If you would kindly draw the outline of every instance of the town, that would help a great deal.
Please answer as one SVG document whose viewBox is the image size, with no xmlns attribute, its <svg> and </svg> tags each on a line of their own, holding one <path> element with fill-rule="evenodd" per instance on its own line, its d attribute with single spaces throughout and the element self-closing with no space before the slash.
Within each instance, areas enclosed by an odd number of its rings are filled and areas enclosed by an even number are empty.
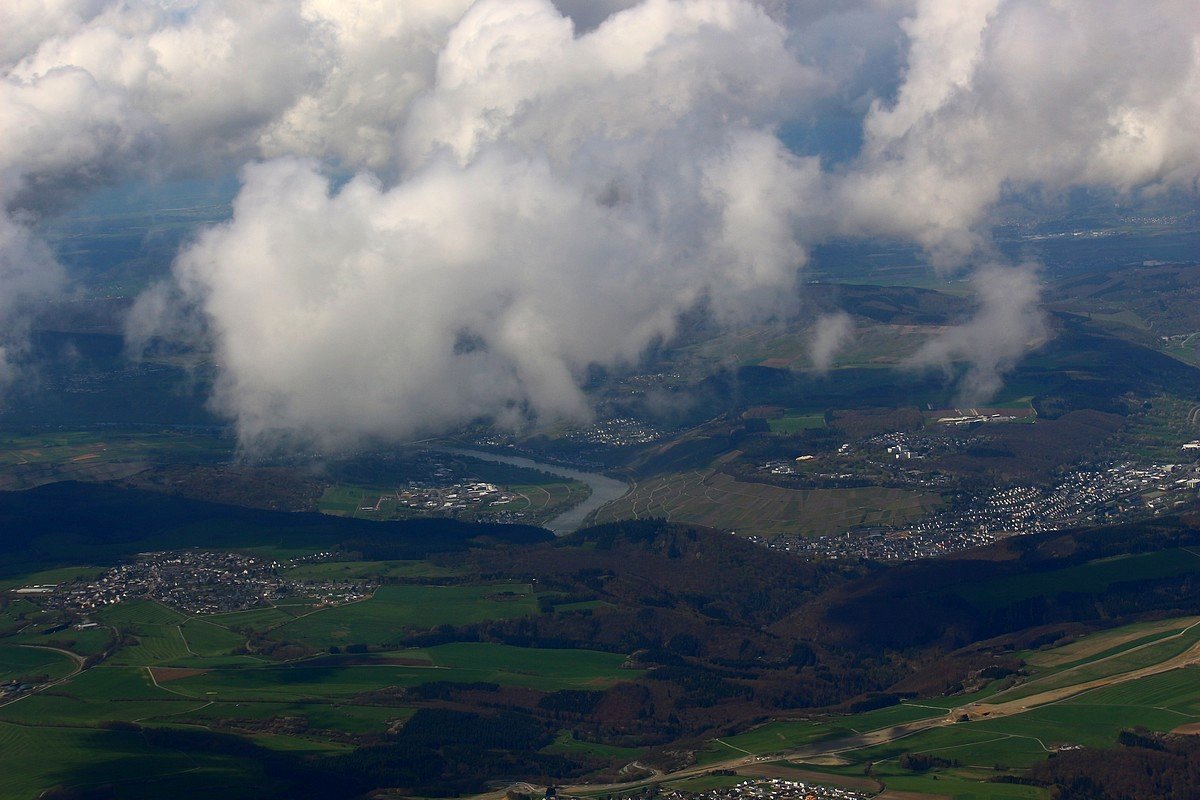
<svg viewBox="0 0 1200 800">
<path fill-rule="evenodd" d="M 1079 468 L 1066 474 L 1050 489 L 1027 485 L 995 489 L 985 495 L 961 497 L 947 509 L 925 517 L 903 528 L 860 530 L 813 538 L 785 535 L 763 543 L 772 548 L 830 558 L 863 558 L 892 561 L 934 557 L 989 544 L 1003 537 L 1060 529 L 1077 525 L 1109 523 L 1166 513 L 1195 498 L 1200 476 L 1193 465 L 1157 464 L 1139 467 L 1128 461 Z"/>
</svg>

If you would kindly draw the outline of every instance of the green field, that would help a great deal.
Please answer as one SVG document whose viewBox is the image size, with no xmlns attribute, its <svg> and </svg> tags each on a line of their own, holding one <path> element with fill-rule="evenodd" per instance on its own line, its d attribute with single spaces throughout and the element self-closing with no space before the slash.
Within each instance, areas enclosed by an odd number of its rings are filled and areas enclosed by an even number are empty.
<svg viewBox="0 0 1200 800">
<path fill-rule="evenodd" d="M 747 754 L 762 755 L 781 752 L 817 742 L 830 740 L 928 718 L 946 716 L 946 710 L 923 705 L 906 703 L 853 715 L 816 717 L 807 719 L 774 721 L 744 733 L 712 740 L 707 749 L 697 753 L 698 763 L 712 763 Z"/>
<path fill-rule="evenodd" d="M 214 669 L 167 683 L 171 692 L 190 697 L 228 702 L 264 700 L 279 702 L 317 699 L 344 700 L 359 694 L 387 687 L 409 687 L 432 681 L 488 682 L 546 690 L 603 688 L 621 680 L 634 678 L 641 673 L 620 668 L 626 656 L 595 651 L 519 648 L 496 644 L 460 643 L 419 650 L 399 651 L 391 658 L 376 658 L 365 662 L 347 658 Z"/>
<path fill-rule="evenodd" d="M 1106 677 L 1118 675 L 1158 664 L 1180 654 L 1200 641 L 1200 623 L 1176 634 L 1154 639 L 1147 643 L 1118 649 L 1111 655 L 1099 654 L 1076 665 L 1050 672 L 1043 677 L 1037 677 L 995 695 L 994 700 L 1001 702 L 1031 696 L 1047 690 L 1073 686 Z"/>
<path fill-rule="evenodd" d="M 1014 656 L 1026 662 L 1027 666 L 1039 675 L 1072 667 L 1171 636 L 1200 621 L 1200 617 L 1182 617 L 1127 625 L 1096 632 L 1055 647 L 1015 652 Z"/>
<path fill-rule="evenodd" d="M 631 762 L 642 756 L 645 752 L 643 748 L 623 747 L 590 742 L 572 736 L 571 732 L 564 730 L 558 735 L 553 743 L 544 748 L 542 752 L 569 754 L 579 754 L 590 757 Z"/>
<path fill-rule="evenodd" d="M 51 650 L 16 645 L 0 644 L 0 683 L 27 678 L 43 676 L 50 680 L 63 677 L 72 673 L 75 669 L 75 661 L 67 655 Z"/>
<path fill-rule="evenodd" d="M 169 715 L 196 708 L 201 702 L 155 686 L 146 668 L 101 666 L 80 673 L 61 684 L 0 708 L 0 720 L 31 725 L 92 725 L 111 720 L 131 721 Z"/>
<path fill-rule="evenodd" d="M 0 783 L 4 800 L 34 800 L 47 788 L 58 785 L 77 787 L 111 785 L 119 787 L 119 796 L 124 800 L 154 800 L 167 796 L 177 800 L 204 800 L 219 792 L 220 797 L 238 800 L 255 798 L 262 777 L 260 768 L 249 760 L 149 746 L 137 732 L 109 731 L 71 727 L 31 727 L 0 722 Z M 182 785 L 172 778 L 184 773 L 201 777 Z"/>
<path fill-rule="evenodd" d="M 132 600 L 107 607 L 96 615 L 99 620 L 114 627 L 129 640 L 106 662 L 112 665 L 151 665 L 168 663 L 191 655 L 181 630 L 181 625 L 187 618 L 180 613 L 152 601 L 144 600 Z"/>
<path fill-rule="evenodd" d="M 205 621 L 224 627 L 235 630 L 265 631 L 295 619 L 296 615 L 276 606 L 250 609 L 243 611 L 214 614 L 201 617 Z"/>
<path fill-rule="evenodd" d="M 672 790 L 684 792 L 703 792 L 732 787 L 744 782 L 746 778 L 739 776 L 706 775 L 677 781 L 666 782 L 663 787 Z"/>
<path fill-rule="evenodd" d="M 362 644 L 375 645 L 395 645 L 401 643 L 409 631 L 415 628 L 427 629 L 440 625 L 462 625 L 490 619 L 505 619 L 536 614 L 537 606 L 530 585 L 506 583 L 468 586 L 419 586 L 391 585 L 380 587 L 372 598 L 361 602 L 322 610 L 299 617 L 272 630 L 273 638 L 301 643 L 321 649 L 334 645 Z"/>
<path fill-rule="evenodd" d="M 1040 800 L 1047 796 L 1045 790 L 1036 787 L 986 782 L 989 774 L 967 770 L 956 770 L 929 775 L 906 773 L 898 768 L 893 770 L 886 767 L 878 769 L 875 773 L 888 789 L 895 792 L 918 792 L 939 797 L 949 797 L 955 800 Z"/>
<path fill-rule="evenodd" d="M 203 618 L 197 618 L 188 621 L 179 628 L 185 643 L 185 647 L 190 654 L 202 656 L 220 656 L 229 654 L 232 650 L 245 644 L 245 637 L 228 629 Z"/>
<path fill-rule="evenodd" d="M 1045 758 L 1061 745 L 1113 747 L 1120 732 L 1136 725 L 1164 732 L 1186 723 L 1200 721 L 1200 667 L 1188 667 L 1087 691 L 1063 700 L 1004 717 L 931 727 L 883 744 L 867 746 L 853 744 L 853 735 L 918 720 L 944 717 L 947 710 L 990 696 L 991 692 L 916 701 L 855 715 L 775 721 L 747 732 L 714 740 L 696 759 L 702 765 L 755 755 L 780 754 L 815 743 L 828 742 L 844 766 L 797 763 L 797 767 L 858 776 L 867 764 L 889 790 L 932 793 L 959 799 L 1024 800 L 1046 796 L 1035 787 L 985 782 L 998 770 L 1024 769 Z M 1136 624 L 1107 630 L 1037 654 L 1060 668 L 1028 686 L 1044 688 L 1047 681 L 1064 685 L 1163 660 L 1200 640 L 1200 625 L 1181 636 L 1174 636 L 1196 619 L 1186 618 Z M 959 766 L 919 774 L 899 767 L 898 758 L 905 753 L 929 754 L 959 762 Z M 1002 701 L 1018 696 L 1012 689 L 997 696 Z"/>
<path fill-rule="evenodd" d="M 1026 787 L 979 783 L 996 769 L 1023 769 L 1047 757 L 1048 753 L 1063 745 L 1114 746 L 1119 731 L 1140 725 L 1157 731 L 1168 731 L 1181 724 L 1200 720 L 1200 668 L 1189 667 L 1086 692 L 1069 699 L 1005 717 L 931 728 L 885 744 L 841 750 L 839 754 L 848 764 L 836 770 L 850 773 L 871 762 L 874 774 L 891 790 L 941 793 L 955 798 L 984 797 L 1007 798 L 1042 797 Z M 896 760 L 905 753 L 929 754 L 960 762 L 961 766 L 919 775 L 900 768 Z"/>
<path fill-rule="evenodd" d="M 824 414 L 804 414 L 800 415 L 788 414 L 781 417 L 768 419 L 767 422 L 771 432 L 780 435 L 793 435 L 805 430 L 825 428 Z"/>
</svg>

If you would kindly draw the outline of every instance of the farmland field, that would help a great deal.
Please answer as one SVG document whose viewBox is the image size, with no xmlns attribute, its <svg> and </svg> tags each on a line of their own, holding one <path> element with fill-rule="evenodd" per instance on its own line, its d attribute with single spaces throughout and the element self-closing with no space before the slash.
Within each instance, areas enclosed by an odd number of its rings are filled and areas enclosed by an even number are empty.
<svg viewBox="0 0 1200 800">
<path fill-rule="evenodd" d="M 179 628 L 184 640 L 186 650 L 191 654 L 203 656 L 216 656 L 225 655 L 246 642 L 244 637 L 208 620 L 197 618 L 188 621 Z"/>
<path fill-rule="evenodd" d="M 1127 648 L 1119 648 L 1111 655 L 1102 654 L 1078 664 L 1020 684 L 991 698 L 991 702 L 1002 702 L 1030 696 L 1048 690 L 1073 686 L 1101 678 L 1118 675 L 1160 663 L 1180 654 L 1200 641 L 1200 622 L 1175 633 Z"/>
<path fill-rule="evenodd" d="M 360 644 L 393 645 L 401 642 L 409 628 L 418 627 L 425 629 L 444 624 L 459 625 L 490 619 L 508 619 L 537 613 L 537 606 L 529 584 L 506 583 L 487 585 L 434 587 L 394 585 L 380 587 L 372 598 L 361 602 L 323 610 L 302 616 L 273 630 L 273 638 L 299 642 L 320 648 L 332 645 Z"/>
<path fill-rule="evenodd" d="M 15 800 L 34 800 L 46 789 L 55 785 L 88 786 L 114 785 L 120 787 L 120 797 L 132 800 L 149 800 L 169 796 L 175 800 L 202 800 L 213 796 L 213 787 L 220 786 L 220 797 L 238 800 L 255 798 L 262 771 L 252 761 L 148 745 L 139 733 L 71 727 L 30 727 L 0 722 L 0 774 L 3 778 L 3 797 Z M 197 773 L 208 778 L 181 786 L 172 777 L 184 773 Z"/>
<path fill-rule="evenodd" d="M 248 630 L 263 631 L 288 622 L 294 619 L 295 615 L 288 612 L 277 606 L 254 608 L 243 611 L 204 615 L 201 619 L 220 626 L 236 630 Z"/>
<path fill-rule="evenodd" d="M 1068 667 L 1166 637 L 1182 630 L 1199 621 L 1200 617 L 1183 617 L 1129 625 L 1094 633 L 1069 643 L 1046 650 L 1026 651 L 1018 654 L 1020 658 L 1040 672 Z"/>
<path fill-rule="evenodd" d="M 775 721 L 745 733 L 713 740 L 707 750 L 697 754 L 701 763 L 723 760 L 747 752 L 757 755 L 783 751 L 813 743 L 847 736 L 917 720 L 946 716 L 947 711 L 937 708 L 912 704 L 902 704 L 853 715 L 822 717 L 808 719 Z"/>
<path fill-rule="evenodd" d="M 223 701 L 267 700 L 277 702 L 319 699 L 341 700 L 384 687 L 409 687 L 432 681 L 473 682 L 493 682 L 505 685 L 534 687 L 547 692 L 567 688 L 602 688 L 623 679 L 632 679 L 640 673 L 620 668 L 626 656 L 585 650 L 544 650 L 477 643 L 460 643 L 419 650 L 400 651 L 396 654 L 404 663 L 383 658 L 361 663 L 346 659 L 322 659 L 319 663 L 301 662 L 214 669 L 167 683 L 173 693 L 196 698 Z"/>
<path fill-rule="evenodd" d="M 142 600 L 124 602 L 108 608 L 96 616 L 106 624 L 111 625 L 133 640 L 122 647 L 108 662 L 113 665 L 151 665 L 169 662 L 189 655 L 189 650 L 180 626 L 186 619 L 183 615 L 157 603 Z"/>
<path fill-rule="evenodd" d="M 50 679 L 60 678 L 70 674 L 75 668 L 75 663 L 69 656 L 52 650 L 14 645 L 0 645 L 0 683 L 31 676 L 43 675 Z"/>
</svg>

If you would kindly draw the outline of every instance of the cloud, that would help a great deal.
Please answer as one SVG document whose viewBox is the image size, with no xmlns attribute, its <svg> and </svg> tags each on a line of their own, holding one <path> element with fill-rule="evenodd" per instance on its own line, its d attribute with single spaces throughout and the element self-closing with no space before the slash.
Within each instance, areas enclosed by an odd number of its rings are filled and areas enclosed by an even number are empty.
<svg viewBox="0 0 1200 800">
<path fill-rule="evenodd" d="M 9 353 L 20 350 L 30 305 L 64 285 L 63 271 L 34 231 L 39 220 L 64 208 L 92 188 L 135 178 L 204 173 L 257 153 L 258 129 L 281 113 L 316 72 L 319 37 L 288 2 L 220 0 L 170 8 L 154 3 L 119 3 L 19 0 L 3 4 L 3 27 L 6 33 L 0 72 L 0 308 L 0 337 Z M 0 395 L 12 374 L 11 368 L 0 375 Z"/>
<path fill-rule="evenodd" d="M 967 3 L 921 2 L 903 25 L 910 41 L 905 79 L 893 104 L 876 100 L 864 122 L 865 142 L 858 161 L 840 184 L 844 230 L 858 235 L 865 231 L 915 238 L 943 265 L 957 265 L 987 246 L 982 229 L 989 209 L 1006 194 L 1034 189 L 1054 192 L 1077 186 L 1105 186 L 1128 192 L 1176 186 L 1197 190 L 1200 170 L 1200 16 L 1187 0 L 1147 5 L 1126 0 L 1102 0 L 1084 5 L 1014 0 Z"/>
<path fill-rule="evenodd" d="M 27 345 L 25 337 L 30 315 L 38 302 L 58 291 L 65 281 L 62 271 L 45 244 L 30 234 L 29 229 L 0 214 L 0 390 L 19 376 L 21 358 Z"/>
<path fill-rule="evenodd" d="M 901 24 L 909 42 L 904 78 L 893 101 L 875 100 L 864 120 L 864 145 L 856 161 L 839 176 L 834 194 L 844 234 L 875 233 L 912 239 L 924 246 L 939 269 L 952 270 L 997 257 L 987 235 L 991 209 L 1003 198 L 1029 192 L 1052 195 L 1074 187 L 1110 187 L 1124 193 L 1153 193 L 1172 186 L 1195 193 L 1200 187 L 1200 18 L 1191 2 L 1143 3 L 1109 0 L 1084 5 L 1008 0 L 951 3 L 923 0 Z M 978 318 L 932 343 L 918 356 L 918 363 L 942 363 L 953 357 L 972 361 L 961 388 L 967 397 L 984 398 L 999 389 L 1000 377 L 1044 331 L 1032 270 L 1025 265 L 1005 271 L 993 266 L 976 271 L 972 279 L 982 301 Z"/>
<path fill-rule="evenodd" d="M 820 372 L 827 372 L 836 356 L 854 337 L 854 325 L 851 316 L 843 311 L 821 315 L 814 323 L 811 333 L 811 341 L 809 347 L 809 355 L 814 368 Z"/>
<path fill-rule="evenodd" d="M 925 344 L 907 363 L 913 367 L 937 367 L 952 375 L 961 363 L 967 365 L 958 382 L 959 402 L 969 405 L 989 401 L 1003 385 L 1003 377 L 1026 352 L 1044 341 L 1048 333 L 1045 316 L 1038 303 L 1040 292 L 1035 264 L 1024 264 L 1016 266 L 990 265 L 976 270 L 970 278 L 979 308 L 968 322 L 950 328 Z"/>
<path fill-rule="evenodd" d="M 988 235 L 993 207 L 1009 197 L 1099 185 L 1134 195 L 1172 188 L 1200 192 L 1200 21 L 1190 0 L 1100 0 L 1086 5 L 1025 0 L 929 1 L 550 0 L 356 0 L 11 0 L 0 11 L 0 334 L 11 366 L 31 304 L 64 285 L 62 272 L 34 232 L 39 221 L 98 184 L 245 170 L 234 219 L 201 235 L 176 263 L 172 279 L 143 297 L 130 321 L 132 338 L 206 336 L 222 363 L 215 403 L 254 442 L 299 436 L 335 447 L 365 435 L 402 436 L 489 415 L 508 420 L 588 413 L 576 383 L 590 365 L 631 363 L 648 344 L 671 335 L 677 314 L 701 302 L 726 323 L 785 311 L 809 246 L 833 235 L 900 237 L 917 242 L 947 271 L 996 260 Z M 922 355 L 930 364 L 971 358 L 968 384 L 984 393 L 1042 330 L 1028 268 L 978 271 L 981 316 Z M 999 343 L 981 341 L 998 320 L 1027 327 Z M 836 320 L 826 320 L 817 356 L 838 341 Z"/>
<path fill-rule="evenodd" d="M 401 131 L 403 175 L 388 184 L 365 172 L 336 189 L 315 161 L 279 159 L 246 168 L 231 222 L 207 232 L 178 259 L 174 274 L 184 297 L 200 309 L 222 369 L 214 403 L 236 421 L 244 443 L 262 446 L 294 437 L 336 448 L 365 435 L 403 437 L 453 426 L 484 416 L 516 423 L 529 418 L 586 417 L 589 411 L 578 384 L 589 366 L 633 363 L 650 343 L 671 336 L 678 315 L 703 300 L 722 320 L 778 309 L 780 298 L 793 297 L 807 197 L 822 191 L 819 165 L 789 153 L 770 132 L 771 108 L 802 93 L 805 73 L 786 52 L 784 30 L 750 5 L 724 2 L 652 3 L 619 13 L 582 37 L 548 2 L 478 2 L 450 34 L 438 62 L 436 80 Z M 140 329 L 162 309 L 160 292 L 134 316 Z"/>
</svg>

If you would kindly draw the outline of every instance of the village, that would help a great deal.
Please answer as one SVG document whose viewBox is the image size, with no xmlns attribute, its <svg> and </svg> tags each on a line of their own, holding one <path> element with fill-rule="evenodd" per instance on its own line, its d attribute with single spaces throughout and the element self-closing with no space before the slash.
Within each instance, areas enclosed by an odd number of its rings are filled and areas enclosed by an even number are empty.
<svg viewBox="0 0 1200 800">
<path fill-rule="evenodd" d="M 804 781 L 777 779 L 747 780 L 730 787 L 712 789 L 697 793 L 678 791 L 664 793 L 659 797 L 682 800 L 866 800 L 870 795 L 848 789 L 810 783 Z"/>
<path fill-rule="evenodd" d="M 653 442 L 662 439 L 665 434 L 646 423 L 628 417 L 619 417 L 609 419 L 599 420 L 587 427 L 573 430 L 566 437 L 575 443 L 613 447 L 622 447 Z"/>
<path fill-rule="evenodd" d="M 93 580 L 80 580 L 53 586 L 27 587 L 16 592 L 41 595 L 44 607 L 60 609 L 83 617 L 96 610 L 125 600 L 145 598 L 155 600 L 190 614 L 209 614 L 244 610 L 288 598 L 300 597 L 315 605 L 337 605 L 366 598 L 377 588 L 370 582 L 294 581 L 287 578 L 288 565 L 259 555 L 185 550 L 143 553 L 133 562 L 107 570 Z"/>
</svg>

